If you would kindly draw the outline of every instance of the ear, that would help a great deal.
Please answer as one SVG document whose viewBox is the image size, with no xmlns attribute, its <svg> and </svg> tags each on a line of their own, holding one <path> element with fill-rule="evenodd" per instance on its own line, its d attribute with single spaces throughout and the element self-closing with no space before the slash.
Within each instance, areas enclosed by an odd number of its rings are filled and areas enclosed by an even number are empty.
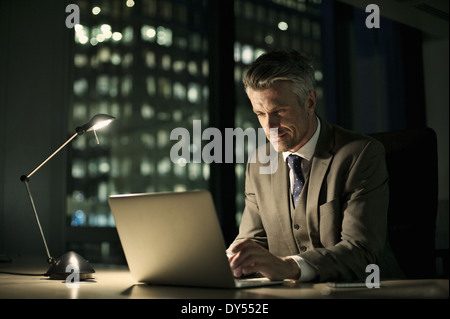
<svg viewBox="0 0 450 319">
<path fill-rule="evenodd" d="M 311 117 L 315 112 L 317 96 L 317 95 L 315 90 L 311 90 L 308 95 L 305 102 L 305 107 L 307 112 Z"/>
</svg>

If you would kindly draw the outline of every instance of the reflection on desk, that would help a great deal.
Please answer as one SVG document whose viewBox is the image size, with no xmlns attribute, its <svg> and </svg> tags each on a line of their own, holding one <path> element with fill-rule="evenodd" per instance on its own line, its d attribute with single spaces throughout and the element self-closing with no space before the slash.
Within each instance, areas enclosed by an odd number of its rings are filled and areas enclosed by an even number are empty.
<svg viewBox="0 0 450 319">
<path fill-rule="evenodd" d="M 51 280 L 46 277 L 32 276 L 22 276 L 7 274 L 0 274 L 0 298 L 5 299 L 279 299 L 400 299 L 449 299 L 449 283 L 448 279 L 401 280 L 381 281 L 381 288 L 333 288 L 324 283 L 306 283 L 290 282 L 277 286 L 242 289 L 217 289 L 186 287 L 158 286 L 136 283 L 133 279 L 127 267 L 111 266 L 95 266 L 96 272 L 93 280 L 79 282 L 78 288 L 66 285 L 65 281 Z M 7 271 L 13 271 L 2 266 L 0 270 Z"/>
</svg>

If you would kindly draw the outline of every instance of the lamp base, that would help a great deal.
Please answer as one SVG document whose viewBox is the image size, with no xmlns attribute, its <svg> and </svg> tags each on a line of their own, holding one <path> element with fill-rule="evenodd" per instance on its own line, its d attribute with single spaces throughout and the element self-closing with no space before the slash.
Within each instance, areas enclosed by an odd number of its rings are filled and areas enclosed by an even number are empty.
<svg viewBox="0 0 450 319">
<path fill-rule="evenodd" d="M 78 254 L 72 251 L 66 253 L 56 260 L 51 260 L 51 265 L 46 274 L 50 279 L 61 280 L 65 280 L 70 275 L 77 270 L 79 276 L 79 280 L 84 280 L 93 278 L 95 271 L 91 265 L 82 257 Z"/>
</svg>

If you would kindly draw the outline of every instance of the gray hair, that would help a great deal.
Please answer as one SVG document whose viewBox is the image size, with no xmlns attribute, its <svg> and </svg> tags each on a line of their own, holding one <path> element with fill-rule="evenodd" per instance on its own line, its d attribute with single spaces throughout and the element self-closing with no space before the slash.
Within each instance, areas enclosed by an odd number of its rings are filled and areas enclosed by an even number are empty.
<svg viewBox="0 0 450 319">
<path fill-rule="evenodd" d="M 269 88 L 273 86 L 275 82 L 283 80 L 291 81 L 293 84 L 293 92 L 298 95 L 300 103 L 303 103 L 310 92 L 315 89 L 316 84 L 314 76 L 314 69 L 312 65 L 312 58 L 309 57 L 296 51 L 273 51 L 262 55 L 254 61 L 246 71 L 243 77 L 244 87 L 246 91 L 250 88 L 256 90 L 260 90 Z"/>
</svg>

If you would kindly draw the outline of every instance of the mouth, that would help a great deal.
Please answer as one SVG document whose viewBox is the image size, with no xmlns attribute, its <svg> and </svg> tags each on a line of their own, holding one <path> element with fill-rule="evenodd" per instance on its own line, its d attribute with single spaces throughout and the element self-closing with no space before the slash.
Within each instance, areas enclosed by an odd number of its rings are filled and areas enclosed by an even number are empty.
<svg viewBox="0 0 450 319">
<path fill-rule="evenodd" d="M 286 136 L 287 132 L 279 132 L 275 134 L 271 134 L 268 136 L 269 140 L 280 140 L 284 138 Z"/>
<path fill-rule="evenodd" d="M 279 148 L 283 149 L 285 144 L 287 143 L 287 139 L 286 137 L 288 136 L 286 132 L 285 132 L 281 134 L 276 134 L 269 136 L 268 137 L 269 140 L 273 147 L 278 151 L 281 149 Z"/>
</svg>

